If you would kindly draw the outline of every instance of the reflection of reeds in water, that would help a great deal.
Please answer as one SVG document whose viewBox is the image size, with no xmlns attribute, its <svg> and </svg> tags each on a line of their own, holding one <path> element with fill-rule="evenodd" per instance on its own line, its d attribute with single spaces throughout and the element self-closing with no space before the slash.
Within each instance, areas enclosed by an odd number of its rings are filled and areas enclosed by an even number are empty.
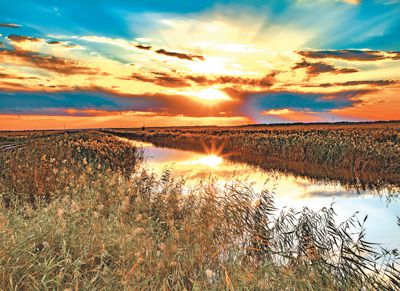
<svg viewBox="0 0 400 291">
<path fill-rule="evenodd" d="M 340 290 L 347 289 L 395 289 L 399 287 L 398 254 L 394 251 L 385 251 L 364 240 L 365 232 L 361 223 L 353 217 L 337 226 L 332 207 L 315 212 L 306 208 L 300 211 L 286 210 L 277 216 L 272 192 L 255 193 L 249 186 L 233 181 L 220 188 L 213 183 L 202 183 L 188 190 L 183 181 L 174 179 L 168 169 L 159 178 L 147 170 L 137 170 L 141 159 L 129 144 L 118 141 L 109 135 L 92 132 L 83 133 L 52 137 L 0 157 L 0 190 L 2 201 L 0 208 L 0 288 L 5 290 L 14 289 L 171 289 L 316 289 Z"/>
<path fill-rule="evenodd" d="M 255 165 L 268 170 L 290 171 L 291 173 L 316 179 L 328 179 L 338 181 L 345 186 L 354 187 L 360 190 L 398 189 L 400 185 L 400 123 L 382 123 L 346 125 L 331 125 L 325 124 L 288 126 L 240 127 L 223 128 L 207 127 L 185 128 L 158 128 L 142 130 L 125 130 L 113 131 L 113 133 L 122 136 L 149 141 L 157 146 L 183 149 L 204 152 L 204 144 L 222 149 L 222 154 L 228 154 L 229 159 Z"/>
</svg>

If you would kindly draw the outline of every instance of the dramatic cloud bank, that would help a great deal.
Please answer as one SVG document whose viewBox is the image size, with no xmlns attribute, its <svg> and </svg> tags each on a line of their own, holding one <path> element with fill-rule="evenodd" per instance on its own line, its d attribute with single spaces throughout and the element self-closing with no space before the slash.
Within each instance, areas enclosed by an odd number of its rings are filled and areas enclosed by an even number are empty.
<svg viewBox="0 0 400 291">
<path fill-rule="evenodd" d="M 98 1 L 95 6 L 91 1 L 70 1 L 56 4 L 49 0 L 34 3 L 25 0 L 20 3 L 6 0 L 0 3 L 0 97 L 0 129 L 21 129 L 63 127 L 90 127 L 158 125 L 234 124 L 276 122 L 350 120 L 400 120 L 400 3 L 393 1 L 313 1 L 303 0 L 265 1 L 257 0 L 245 5 L 240 1 L 204 1 L 183 5 L 181 1 L 144 3 L 137 1 Z"/>
</svg>

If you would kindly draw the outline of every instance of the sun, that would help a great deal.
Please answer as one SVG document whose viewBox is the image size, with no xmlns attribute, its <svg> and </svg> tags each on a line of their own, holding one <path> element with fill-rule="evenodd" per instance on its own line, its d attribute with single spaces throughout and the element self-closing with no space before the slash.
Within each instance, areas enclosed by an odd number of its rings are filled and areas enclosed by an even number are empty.
<svg viewBox="0 0 400 291">
<path fill-rule="evenodd" d="M 209 104 L 217 103 L 223 101 L 228 101 L 233 99 L 225 93 L 215 88 L 208 88 L 203 90 L 197 91 L 183 92 L 183 94 L 192 98 L 193 98 L 198 101 Z"/>
<path fill-rule="evenodd" d="M 198 92 L 195 94 L 194 95 L 199 98 L 204 100 L 211 101 L 230 100 L 231 98 L 227 95 L 219 90 L 211 88 L 210 88 Z"/>
</svg>

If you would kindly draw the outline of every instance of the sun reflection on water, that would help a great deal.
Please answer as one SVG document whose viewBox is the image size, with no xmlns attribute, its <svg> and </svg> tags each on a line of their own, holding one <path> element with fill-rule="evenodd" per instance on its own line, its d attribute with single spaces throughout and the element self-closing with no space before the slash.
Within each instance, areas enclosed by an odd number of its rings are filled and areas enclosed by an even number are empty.
<svg viewBox="0 0 400 291">
<path fill-rule="evenodd" d="M 210 167 L 215 168 L 223 162 L 223 159 L 220 157 L 216 155 L 210 154 L 212 155 L 208 155 L 195 160 L 181 162 L 181 164 L 188 165 L 202 165 Z"/>
</svg>

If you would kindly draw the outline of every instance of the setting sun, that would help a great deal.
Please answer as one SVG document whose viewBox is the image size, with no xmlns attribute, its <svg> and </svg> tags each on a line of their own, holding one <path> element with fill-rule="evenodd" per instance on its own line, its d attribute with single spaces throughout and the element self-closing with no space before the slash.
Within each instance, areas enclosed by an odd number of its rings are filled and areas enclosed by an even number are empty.
<svg viewBox="0 0 400 291">
<path fill-rule="evenodd" d="M 223 101 L 232 100 L 231 99 L 228 95 L 221 91 L 217 89 L 211 88 L 207 88 L 209 89 L 201 90 L 202 91 L 188 93 L 188 95 L 195 97 L 198 100 L 202 101 L 206 101 L 207 103 L 211 103 Z"/>
</svg>

